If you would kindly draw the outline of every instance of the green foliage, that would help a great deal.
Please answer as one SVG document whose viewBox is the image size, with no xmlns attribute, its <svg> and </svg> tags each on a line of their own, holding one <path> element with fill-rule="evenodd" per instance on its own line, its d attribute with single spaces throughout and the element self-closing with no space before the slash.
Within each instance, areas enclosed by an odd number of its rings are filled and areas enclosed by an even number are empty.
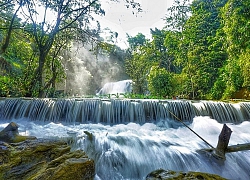
<svg viewBox="0 0 250 180">
<path fill-rule="evenodd" d="M 127 34 L 127 40 L 129 44 L 129 46 L 132 50 L 132 51 L 136 49 L 137 47 L 145 45 L 147 41 L 145 35 L 141 34 L 143 33 L 139 33 L 134 37 L 132 37 Z"/>
<path fill-rule="evenodd" d="M 166 24 L 166 28 L 171 31 L 177 31 L 182 32 L 185 24 L 188 19 L 189 19 L 190 7 L 188 4 L 189 2 L 189 0 L 181 0 L 183 1 L 178 0 L 174 0 L 174 2 L 172 6 L 167 9 L 167 15 L 165 19 Z"/>
<path fill-rule="evenodd" d="M 156 66 L 152 66 L 150 70 L 150 72 L 147 78 L 148 82 L 148 87 L 150 92 L 153 96 L 164 97 L 171 96 L 173 92 L 173 75 L 169 72 L 164 69 L 165 68 L 160 68 Z"/>
<path fill-rule="evenodd" d="M 127 72 L 132 78 L 134 82 L 135 76 L 139 79 L 143 79 L 146 86 L 145 90 L 148 88 L 153 95 L 163 95 L 165 90 L 164 89 L 166 85 L 172 87 L 171 94 L 180 95 L 188 98 L 197 99 L 220 99 L 231 98 L 238 91 L 245 87 L 249 87 L 250 83 L 249 73 L 250 65 L 249 61 L 250 37 L 250 13 L 250 1 L 222 0 L 223 1 L 213 0 L 193 0 L 190 7 L 187 0 L 182 1 L 174 1 L 174 5 L 168 9 L 165 29 L 159 30 L 160 29 L 151 30 L 152 40 L 144 44 L 140 44 L 132 54 L 130 58 L 127 62 L 127 67 L 131 66 Z M 168 81 L 170 84 L 164 84 L 163 75 L 159 72 L 161 68 L 173 73 L 171 77 L 172 81 Z M 149 77 L 145 81 L 145 74 Z M 159 67 L 157 72 L 154 66 Z M 132 76 L 131 71 L 134 71 L 134 76 Z M 163 92 L 158 92 L 161 88 Z"/>
<path fill-rule="evenodd" d="M 0 1 L 0 70 L 0 75 L 9 79 L 6 83 L 3 77 L 0 79 L 1 93 L 4 96 L 15 95 L 26 96 L 37 96 L 41 97 L 45 96 L 46 92 L 50 94 L 55 94 L 55 84 L 61 83 L 65 76 L 65 69 L 63 65 L 62 53 L 68 49 L 70 44 L 74 41 L 85 43 L 88 41 L 92 42 L 102 38 L 99 37 L 100 29 L 100 23 L 94 20 L 94 15 L 104 15 L 105 13 L 99 0 L 90 1 L 86 0 L 80 0 L 73 3 L 69 0 L 63 1 L 33 1 L 24 0 L 20 1 Z M 124 1 L 127 7 L 132 7 L 133 13 L 141 11 L 140 4 L 132 1 Z M 119 50 L 113 46 L 108 46 L 106 42 L 106 47 L 111 54 L 118 57 Z M 95 21 L 97 26 L 91 29 L 89 25 L 93 25 Z M 118 34 L 114 33 L 116 39 Z M 22 9 L 24 13 L 19 13 Z M 51 13 L 55 13 L 52 18 Z M 22 16 L 22 21 L 18 16 Z"/>
<path fill-rule="evenodd" d="M 152 45 L 152 49 L 153 55 L 151 52 L 152 59 L 154 59 L 154 61 L 159 63 L 159 66 L 166 69 L 167 71 L 172 72 L 178 72 L 178 67 L 175 66 L 174 62 L 175 58 L 174 55 L 170 54 L 171 48 L 168 43 L 167 45 L 166 42 L 166 38 L 168 38 L 167 35 L 169 35 L 169 31 L 161 30 L 155 28 L 155 30 L 151 29 L 151 34 L 153 39 L 151 43 Z M 148 56 L 150 55 L 149 53 Z M 168 48 L 169 46 L 169 50 Z"/>
<path fill-rule="evenodd" d="M 224 78 L 225 74 L 224 73 L 220 73 L 220 75 L 216 80 L 212 88 L 211 87 L 211 91 L 209 95 L 208 94 L 208 99 L 211 99 L 218 100 L 222 99 L 223 94 L 226 88 L 226 82 L 224 81 L 225 77 Z M 223 72 L 224 70 L 225 69 L 220 70 Z"/>
<path fill-rule="evenodd" d="M 226 82 L 226 88 L 223 94 L 223 99 L 230 98 L 236 91 L 240 90 L 240 86 L 241 88 L 243 84 L 243 79 L 241 70 L 239 65 L 236 59 L 228 59 L 230 60 L 227 64 L 225 68 L 225 77 L 224 81 Z"/>
<path fill-rule="evenodd" d="M 126 72 L 134 82 L 133 93 L 124 96 L 134 98 L 160 98 L 175 95 L 181 95 L 188 98 L 197 99 L 223 99 L 230 98 L 239 91 L 250 86 L 250 17 L 250 0 L 239 1 L 235 0 L 195 0 L 189 5 L 187 0 L 175 0 L 173 6 L 168 9 L 166 17 L 166 27 L 162 29 L 151 29 L 151 40 L 147 39 L 141 32 L 134 37 L 127 35 L 128 42 L 130 47 L 126 52 L 114 45 L 114 39 L 118 38 L 118 33 L 112 33 L 111 43 L 103 42 L 96 43 L 94 50 L 96 54 L 109 57 L 112 64 L 118 63 L 121 68 L 126 58 L 125 67 Z M 74 4 L 58 1 L 51 1 L 45 6 L 45 1 L 38 1 L 38 5 L 51 10 L 59 17 L 54 25 L 48 21 L 48 16 L 44 17 L 42 22 L 36 22 L 37 10 L 32 4 L 34 2 L 23 0 L 25 1 L 0 1 L 0 96 L 40 96 L 46 93 L 56 95 L 56 84 L 62 82 L 66 76 L 64 64 L 67 60 L 62 58 L 63 53 L 69 50 L 71 42 L 76 40 L 84 43 L 95 39 L 104 40 L 99 36 L 100 30 L 100 25 L 97 21 L 95 30 L 89 27 L 90 22 L 94 21 L 94 14 L 104 14 L 99 1 L 91 1 L 81 0 Z M 29 10 L 27 19 L 32 20 L 27 23 L 18 18 L 17 13 L 22 7 Z M 141 10 L 139 4 L 125 0 L 128 6 Z M 95 78 L 91 77 L 92 83 L 88 83 L 90 88 L 96 89 Z M 95 73 L 93 69 L 92 76 Z M 119 76 L 118 72 L 115 76 Z"/>
<path fill-rule="evenodd" d="M 154 62 L 154 60 L 152 57 L 154 54 L 152 47 L 153 46 L 149 43 L 147 43 L 143 46 L 140 46 L 136 47 L 136 50 L 132 52 L 130 56 L 129 55 L 125 62 L 126 73 L 128 74 L 135 84 L 133 86 L 133 93 L 138 94 L 142 94 L 146 93 L 147 89 L 147 75 L 151 67 Z"/>
<path fill-rule="evenodd" d="M 228 0 L 225 6 L 223 7 L 222 12 L 222 16 L 224 24 L 224 25 L 223 29 L 226 35 L 226 43 L 228 52 L 230 56 L 239 56 L 242 52 L 242 50 L 249 49 L 250 47 L 250 1 L 248 0 L 244 0 L 240 1 L 236 0 Z"/>
<path fill-rule="evenodd" d="M 248 48 L 245 53 L 244 51 L 239 57 L 239 64 L 242 72 L 243 80 L 243 85 L 241 86 L 246 87 L 248 87 L 249 89 L 250 85 L 250 48 Z"/>
<path fill-rule="evenodd" d="M 222 20 L 223 26 L 222 30 L 224 31 L 225 37 L 224 45 L 228 55 L 228 59 L 225 66 L 223 73 L 223 81 L 226 82 L 226 87 L 224 92 L 222 98 L 229 98 L 243 87 L 249 87 L 249 60 L 250 38 L 250 33 L 249 35 L 250 29 L 250 13 L 249 9 L 250 5 L 250 1 L 244 1 L 228 0 L 224 7 L 222 8 L 221 13 Z"/>
<path fill-rule="evenodd" d="M 205 98 L 208 93 L 213 86 L 218 76 L 218 70 L 223 66 L 226 59 L 225 53 L 219 45 L 221 42 L 217 36 L 217 32 L 219 31 L 221 26 L 220 22 L 219 11 L 219 7 L 222 4 L 217 4 L 214 0 L 211 4 L 211 1 L 194 1 L 191 6 L 192 12 L 192 16 L 190 17 L 185 25 L 185 29 L 183 32 L 185 39 L 186 43 L 188 43 L 188 48 L 186 64 L 183 70 L 188 75 L 190 82 L 189 91 L 193 97 L 200 98 Z"/>
</svg>

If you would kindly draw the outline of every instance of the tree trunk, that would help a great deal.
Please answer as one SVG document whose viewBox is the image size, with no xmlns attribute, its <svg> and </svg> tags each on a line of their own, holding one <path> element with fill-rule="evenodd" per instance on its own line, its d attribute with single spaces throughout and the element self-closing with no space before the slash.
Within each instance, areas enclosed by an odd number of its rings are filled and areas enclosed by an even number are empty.
<svg viewBox="0 0 250 180">
<path fill-rule="evenodd" d="M 31 88 L 30 92 L 31 94 L 35 94 L 33 93 L 36 92 L 38 93 L 38 97 L 41 98 L 44 96 L 43 78 L 43 72 L 44 66 L 46 59 L 47 54 L 45 53 L 46 52 L 40 49 L 39 64 L 34 73 L 33 79 L 30 85 L 30 90 Z"/>
<path fill-rule="evenodd" d="M 8 48 L 11 36 L 11 35 L 13 28 L 14 21 L 17 15 L 17 13 L 22 6 L 22 1 L 21 1 L 13 16 L 12 17 L 10 25 L 8 29 L 8 31 L 5 39 L 3 45 L 2 45 L 0 54 L 4 54 L 5 53 L 7 48 Z"/>
<path fill-rule="evenodd" d="M 44 97 L 45 93 L 44 94 L 43 79 L 43 72 L 45 61 L 46 61 L 46 57 L 48 53 L 44 52 L 45 51 L 40 51 L 39 61 L 39 65 L 37 74 L 37 78 L 38 92 L 38 97 L 40 98 Z"/>
</svg>

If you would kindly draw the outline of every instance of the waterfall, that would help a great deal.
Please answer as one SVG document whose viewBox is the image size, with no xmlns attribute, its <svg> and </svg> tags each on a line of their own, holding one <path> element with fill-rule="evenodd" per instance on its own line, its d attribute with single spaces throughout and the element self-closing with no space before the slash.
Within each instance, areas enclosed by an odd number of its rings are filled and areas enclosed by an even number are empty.
<svg viewBox="0 0 250 180">
<path fill-rule="evenodd" d="M 231 104 L 223 102 L 177 100 L 124 99 L 79 98 L 59 99 L 13 98 L 5 98 L 0 100 L 0 129 L 3 129 L 10 121 L 14 121 L 20 126 L 19 129 L 20 134 L 25 135 L 35 136 L 39 138 L 63 138 L 73 134 L 75 141 L 72 147 L 75 149 L 81 149 L 85 151 L 89 157 L 94 159 L 96 166 L 96 175 L 95 180 L 140 180 L 145 179 L 146 175 L 152 171 L 160 168 L 179 171 L 197 171 L 217 174 L 228 179 L 236 179 L 241 180 L 250 179 L 250 174 L 249 170 L 250 162 L 250 151 L 235 152 L 226 154 L 226 161 L 221 164 L 206 154 L 197 153 L 199 149 L 208 148 L 206 143 L 205 143 L 184 126 L 176 120 L 182 120 L 192 129 L 212 145 L 215 147 L 224 122 L 233 130 L 230 140 L 229 145 L 250 143 L 250 135 L 249 131 L 250 123 L 250 102 L 244 102 Z M 89 134 L 92 134 L 93 138 L 89 138 Z"/>
<path fill-rule="evenodd" d="M 8 98 L 0 100 L 0 106 L 1 107 L 0 115 L 6 119 L 21 118 L 27 118 L 34 121 L 64 122 L 73 123 L 85 123 L 89 122 L 96 123 L 102 123 L 113 124 L 134 122 L 142 124 L 149 122 L 156 122 L 167 118 L 172 119 L 176 119 L 189 122 L 196 116 L 208 116 L 216 120 L 221 123 L 239 123 L 250 120 L 250 103 L 245 102 L 234 104 L 219 102 L 204 101 L 194 102 L 183 100 L 161 100 L 127 99 L 109 99 L 91 98 L 53 99 L 43 98 L 45 99 L 27 98 Z"/>
<path fill-rule="evenodd" d="M 131 93 L 132 91 L 132 80 L 121 80 L 123 81 L 111 82 L 104 84 L 104 85 L 97 94 L 98 95 L 116 94 L 119 93 L 117 94 L 124 93 Z"/>
<path fill-rule="evenodd" d="M 193 103 L 193 104 L 196 108 L 196 115 L 199 116 L 209 116 L 212 118 L 217 120 L 218 122 L 225 123 L 231 122 L 232 123 L 240 123 L 244 121 L 249 121 L 250 119 L 250 103 L 241 102 L 241 103 L 234 104 L 219 102 L 203 101 L 201 101 L 197 103 Z"/>
</svg>

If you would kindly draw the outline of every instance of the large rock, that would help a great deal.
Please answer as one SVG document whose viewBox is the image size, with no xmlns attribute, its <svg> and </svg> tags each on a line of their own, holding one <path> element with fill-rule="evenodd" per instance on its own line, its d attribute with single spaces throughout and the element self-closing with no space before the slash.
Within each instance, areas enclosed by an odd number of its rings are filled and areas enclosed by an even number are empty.
<svg viewBox="0 0 250 180">
<path fill-rule="evenodd" d="M 30 136 L 25 136 L 19 135 L 18 129 L 18 125 L 16 123 L 12 122 L 8 124 L 9 125 L 5 127 L 0 133 L 0 141 L 2 141 L 12 143 L 16 143 L 31 139 L 36 139 L 36 137 Z"/>
<path fill-rule="evenodd" d="M 186 172 L 178 171 L 180 172 L 168 170 L 159 169 L 157 170 L 156 170 L 147 175 L 146 180 L 226 180 L 226 179 L 221 177 L 217 175 L 205 173 L 197 172 Z"/>
<path fill-rule="evenodd" d="M 5 179 L 18 180 L 24 179 L 31 180 L 66 180 L 70 179 L 79 180 L 93 180 L 95 173 L 95 168 L 94 161 L 88 158 L 86 154 L 82 151 L 70 151 L 70 146 L 66 142 L 57 140 L 42 139 L 26 140 L 18 143 L 9 143 L 0 141 L 0 180 L 7 180 Z"/>
</svg>

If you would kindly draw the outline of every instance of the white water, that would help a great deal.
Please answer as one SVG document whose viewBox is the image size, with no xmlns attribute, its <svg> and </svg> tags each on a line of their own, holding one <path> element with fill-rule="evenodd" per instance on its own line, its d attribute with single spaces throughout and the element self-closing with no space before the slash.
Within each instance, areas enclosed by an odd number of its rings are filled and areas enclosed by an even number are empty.
<svg viewBox="0 0 250 180">
<path fill-rule="evenodd" d="M 106 83 L 97 94 L 98 95 L 116 94 L 119 93 L 131 93 L 132 91 L 132 80 L 121 80 L 123 81 L 112 82 Z"/>
<path fill-rule="evenodd" d="M 182 171 L 196 171 L 217 174 L 225 178 L 235 180 L 243 180 L 250 179 L 250 151 L 245 151 L 226 154 L 226 161 L 222 164 L 217 162 L 211 157 L 197 153 L 196 150 L 204 148 L 209 148 L 205 143 L 185 127 L 178 123 L 171 120 L 166 120 L 155 123 L 146 123 L 142 125 L 134 123 L 112 125 L 114 126 L 99 124 L 79 124 L 75 125 L 55 123 L 34 122 L 23 119 L 13 119 L 8 121 L 0 120 L 0 130 L 6 126 L 9 122 L 14 121 L 19 125 L 19 132 L 23 135 L 31 135 L 39 138 L 54 137 L 65 137 L 69 136 L 68 132 L 75 132 L 77 141 L 73 148 L 81 149 L 87 152 L 88 156 L 94 159 L 96 164 L 96 180 L 120 180 L 124 179 L 131 180 L 139 180 L 144 179 L 148 173 L 159 168 Z M 215 147 L 217 144 L 218 137 L 223 125 L 208 117 L 200 116 L 194 118 L 193 122 L 188 125 L 191 128 L 211 144 Z M 249 129 L 250 125 L 250 121 L 245 121 L 238 125 L 226 124 L 233 130 L 230 140 L 229 145 L 241 144 L 250 142 L 250 133 Z M 92 133 L 94 137 L 92 142 L 84 132 L 85 131 Z"/>
</svg>

